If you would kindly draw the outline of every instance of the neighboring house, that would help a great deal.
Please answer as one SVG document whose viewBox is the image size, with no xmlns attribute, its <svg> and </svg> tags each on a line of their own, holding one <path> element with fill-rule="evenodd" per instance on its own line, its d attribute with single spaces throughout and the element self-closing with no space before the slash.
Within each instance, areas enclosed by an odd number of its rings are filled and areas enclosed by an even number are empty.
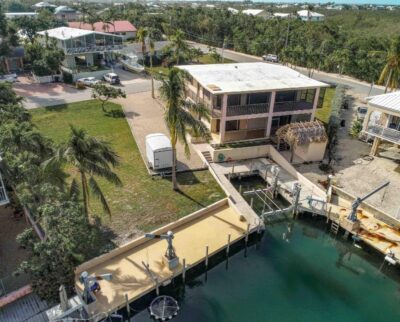
<svg viewBox="0 0 400 322">
<path fill-rule="evenodd" d="M 374 138 L 374 140 L 371 151 L 371 155 L 376 155 L 379 146 L 382 141 L 393 143 L 395 145 L 400 145 L 400 92 L 395 92 L 369 97 L 367 98 L 368 104 L 368 110 L 363 123 L 363 132 Z"/>
<path fill-rule="evenodd" d="M 247 9 L 242 11 L 242 13 L 246 15 L 265 18 L 270 18 L 271 16 L 271 14 L 270 13 L 265 11 L 266 10 L 256 9 Z"/>
<path fill-rule="evenodd" d="M 78 19 L 80 15 L 80 13 L 75 9 L 65 6 L 58 6 L 54 11 L 54 15 L 58 20 L 67 21 L 74 21 Z"/>
<path fill-rule="evenodd" d="M 12 19 L 22 17 L 35 17 L 39 14 L 36 12 L 7 12 L 6 14 L 5 12 L 5 17 L 9 19 Z"/>
<path fill-rule="evenodd" d="M 273 136 L 278 128 L 289 123 L 309 121 L 313 121 L 317 107 L 322 107 L 322 101 L 327 85 L 307 77 L 292 69 L 280 65 L 258 62 L 254 63 L 215 64 L 205 65 L 193 65 L 177 66 L 179 68 L 187 71 L 191 77 L 186 86 L 186 92 L 187 99 L 205 104 L 210 110 L 212 118 L 208 125 L 211 131 L 213 142 L 217 144 L 236 141 L 266 138 Z"/>
<path fill-rule="evenodd" d="M 140 59 L 144 58 L 143 57 L 142 48 L 142 44 L 140 43 L 131 43 L 133 44 L 129 44 L 125 47 L 124 52 L 128 52 L 132 53 L 132 52 Z M 160 57 L 164 48 L 168 46 L 170 43 L 170 41 L 157 41 L 155 42 L 154 43 L 154 55 L 158 57 Z M 146 46 L 146 51 L 149 52 L 150 50 L 148 43 Z"/>
<path fill-rule="evenodd" d="M 36 9 L 37 10 L 39 10 L 45 8 L 55 8 L 58 6 L 48 3 L 50 2 L 41 2 L 34 4 L 32 7 Z"/>
<path fill-rule="evenodd" d="M 107 33 L 121 36 L 125 40 L 135 39 L 137 31 L 136 27 L 127 20 L 119 20 L 112 23 L 95 22 L 93 25 L 76 21 L 68 23 L 69 27 L 87 30 L 93 30 L 99 32 L 103 32 Z"/>
<path fill-rule="evenodd" d="M 276 12 L 278 13 L 273 13 L 273 16 L 276 18 L 284 19 L 288 19 L 291 18 L 291 14 L 289 13 L 280 13 Z"/>
<path fill-rule="evenodd" d="M 298 17 L 302 20 L 305 21 L 310 21 L 314 22 L 323 21 L 325 20 L 325 16 L 322 14 L 308 10 L 301 10 L 297 12 Z"/>
<path fill-rule="evenodd" d="M 65 58 L 62 69 L 73 74 L 78 74 L 83 71 L 89 72 L 93 72 L 97 69 L 100 69 L 116 60 L 116 52 L 123 50 L 122 37 L 115 35 L 99 32 L 66 27 L 60 27 L 58 28 L 43 31 L 36 33 L 45 41 L 46 33 L 50 39 L 54 39 L 56 42 L 58 47 L 63 50 L 65 54 Z"/>
<path fill-rule="evenodd" d="M 232 13 L 233 14 L 238 14 L 239 12 L 240 11 L 234 8 L 228 7 L 227 10 L 228 11 Z"/>
<path fill-rule="evenodd" d="M 24 48 L 22 47 L 14 47 L 16 48 L 12 48 L 9 54 L 5 59 L 0 62 L 1 68 L 2 69 L 8 74 L 12 72 L 19 72 L 23 71 L 24 67 L 24 61 L 23 63 L 24 53 Z"/>
</svg>

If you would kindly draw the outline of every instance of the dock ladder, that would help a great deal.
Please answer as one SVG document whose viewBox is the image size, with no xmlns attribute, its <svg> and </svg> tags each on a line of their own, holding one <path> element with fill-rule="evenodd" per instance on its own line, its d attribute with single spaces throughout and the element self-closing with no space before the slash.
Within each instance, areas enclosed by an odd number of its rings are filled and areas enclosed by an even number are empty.
<svg viewBox="0 0 400 322">
<path fill-rule="evenodd" d="M 332 221 L 331 228 L 330 227 L 330 232 L 336 235 L 337 235 L 339 230 L 340 226 L 339 222 Z"/>
</svg>

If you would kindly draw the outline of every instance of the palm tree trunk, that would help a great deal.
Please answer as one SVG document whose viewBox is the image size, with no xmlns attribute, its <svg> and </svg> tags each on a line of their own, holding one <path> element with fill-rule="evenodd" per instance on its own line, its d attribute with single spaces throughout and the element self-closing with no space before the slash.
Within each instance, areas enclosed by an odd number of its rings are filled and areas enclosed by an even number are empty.
<svg viewBox="0 0 400 322">
<path fill-rule="evenodd" d="M 153 99 L 155 99 L 154 86 L 154 79 L 152 73 L 151 76 L 151 94 Z M 153 56 L 151 52 L 150 57 L 150 65 L 151 71 L 153 66 L 152 56 Z"/>
<path fill-rule="evenodd" d="M 383 93 L 387 93 L 387 92 L 389 85 L 392 75 L 393 69 L 391 69 L 390 68 L 389 73 L 385 86 L 385 92 Z"/>
<path fill-rule="evenodd" d="M 175 191 L 179 190 L 178 184 L 177 181 L 177 176 L 176 171 L 177 163 L 176 150 L 176 146 L 173 142 L 172 147 L 172 156 L 173 160 L 172 165 L 172 178 L 173 190 Z"/>
<path fill-rule="evenodd" d="M 84 212 L 87 218 L 89 219 L 89 206 L 88 193 L 88 189 L 87 180 L 86 176 L 84 172 L 81 172 L 81 182 L 82 186 L 83 200 Z"/>
</svg>

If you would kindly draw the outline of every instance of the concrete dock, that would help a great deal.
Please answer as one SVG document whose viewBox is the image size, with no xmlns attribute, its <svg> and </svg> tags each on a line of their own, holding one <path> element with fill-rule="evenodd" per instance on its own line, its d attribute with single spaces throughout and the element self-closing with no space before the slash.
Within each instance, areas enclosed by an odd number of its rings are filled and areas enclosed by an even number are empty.
<svg viewBox="0 0 400 322">
<path fill-rule="evenodd" d="M 96 293 L 96 301 L 88 305 L 88 310 L 91 316 L 101 316 L 102 312 L 111 313 L 126 305 L 126 295 L 130 303 L 156 288 L 154 278 L 157 278 L 160 285 L 167 282 L 172 278 L 181 274 L 183 269 L 182 260 L 186 260 L 186 267 L 190 268 L 204 261 L 206 254 L 207 245 L 209 257 L 227 247 L 229 234 L 231 244 L 245 237 L 248 231 L 248 222 L 234 207 L 227 199 L 226 199 L 183 218 L 154 232 L 160 234 L 172 230 L 175 236 L 173 243 L 176 253 L 179 258 L 179 266 L 171 271 L 164 264 L 162 258 L 167 248 L 166 240 L 150 240 L 142 237 L 116 249 L 107 254 L 94 259 L 79 266 L 76 271 L 76 289 L 82 291 L 83 286 L 79 281 L 79 275 L 83 270 L 95 275 L 109 273 L 113 275 L 112 281 L 99 281 L 101 288 L 100 292 Z M 143 264 L 149 265 L 152 277 L 146 270 Z M 256 227 L 252 226 L 252 231 Z"/>
</svg>

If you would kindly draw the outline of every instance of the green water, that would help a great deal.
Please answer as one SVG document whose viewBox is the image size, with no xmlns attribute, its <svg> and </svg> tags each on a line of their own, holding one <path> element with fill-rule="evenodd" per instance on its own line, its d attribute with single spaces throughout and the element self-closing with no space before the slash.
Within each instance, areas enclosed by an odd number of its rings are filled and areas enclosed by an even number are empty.
<svg viewBox="0 0 400 322">
<path fill-rule="evenodd" d="M 306 215 L 301 219 L 294 221 L 281 217 L 279 222 L 267 225 L 265 233 L 259 243 L 237 253 L 229 258 L 228 265 L 222 256 L 220 263 L 205 273 L 200 271 L 198 276 L 190 280 L 184 285 L 178 281 L 175 285 L 162 290 L 162 294 L 173 295 L 178 301 L 181 309 L 174 321 L 185 322 L 275 322 L 288 321 L 311 322 L 315 321 L 360 322 L 383 322 L 400 321 L 400 268 L 383 265 L 381 255 L 374 253 L 365 246 L 361 249 L 354 246 L 352 242 L 340 236 L 335 237 L 326 233 L 325 219 Z M 240 186 L 242 191 L 265 188 L 265 181 L 258 176 L 231 180 L 238 191 Z M 253 197 L 253 209 L 260 214 L 264 207 L 263 202 L 255 197 L 248 195 L 244 197 L 250 205 Z M 139 322 L 152 321 L 147 311 L 143 311 L 132 319 Z M 279 198 L 273 201 L 283 208 L 290 204 Z"/>
<path fill-rule="evenodd" d="M 377 255 L 354 247 L 350 241 L 345 241 L 340 237 L 332 238 L 312 220 L 296 220 L 288 233 L 288 222 L 282 222 L 267 228 L 258 249 L 254 246 L 249 247 L 246 258 L 243 250 L 230 258 L 228 268 L 223 261 L 207 273 L 207 282 L 203 273 L 184 287 L 177 287 L 168 293 L 176 297 L 181 307 L 179 314 L 173 321 L 190 322 L 219 322 L 314 321 L 400 321 L 400 284 L 398 279 L 400 272 L 396 269 L 386 266 L 380 271 L 381 258 Z M 133 321 L 151 321 L 146 310 L 135 317 Z"/>
</svg>

